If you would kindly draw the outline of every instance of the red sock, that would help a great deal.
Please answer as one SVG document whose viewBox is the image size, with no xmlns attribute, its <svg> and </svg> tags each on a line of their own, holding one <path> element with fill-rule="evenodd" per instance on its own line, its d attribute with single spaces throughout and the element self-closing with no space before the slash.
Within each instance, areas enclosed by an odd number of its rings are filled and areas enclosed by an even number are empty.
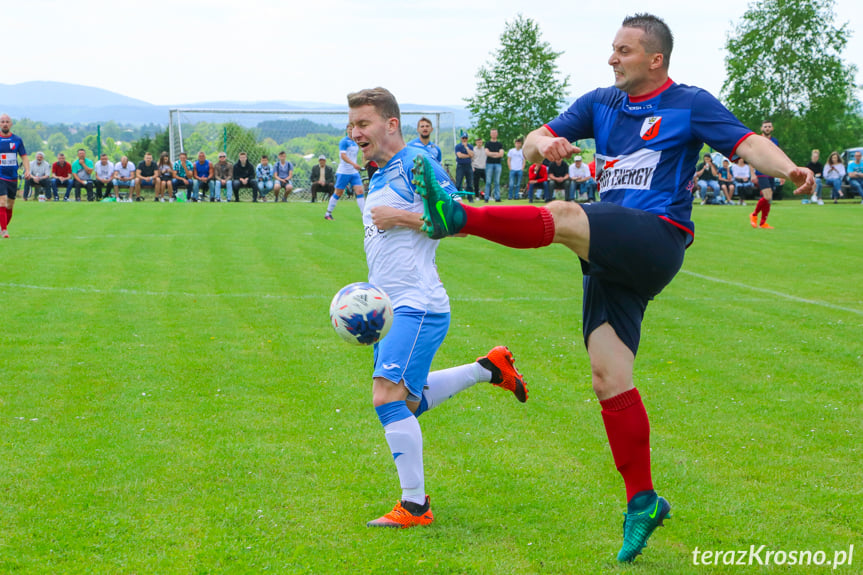
<svg viewBox="0 0 863 575">
<path fill-rule="evenodd" d="M 464 206 L 467 220 L 460 232 L 482 237 L 505 246 L 522 249 L 547 246 L 552 242 L 555 230 L 554 222 L 550 212 L 545 207 L 527 206 L 504 206 L 478 207 Z"/>
<path fill-rule="evenodd" d="M 4 206 L 3 209 L 0 209 L 0 229 L 4 230 L 6 229 L 8 224 L 7 210 Z"/>
<path fill-rule="evenodd" d="M 760 223 L 763 225 L 766 221 L 770 211 L 771 206 L 770 202 L 763 198 L 764 204 L 762 211 L 762 214 Z"/>
<path fill-rule="evenodd" d="M 766 202 L 765 198 L 761 197 L 758 201 L 756 205 L 755 212 L 754 210 L 753 215 L 756 215 L 764 209 L 764 205 Z"/>
<path fill-rule="evenodd" d="M 6 213 L 7 227 L 10 222 L 11 222 L 12 216 L 12 208 L 7 207 L 3 209 L 5 209 Z"/>
<path fill-rule="evenodd" d="M 650 433 L 649 420 L 638 390 L 634 388 L 628 391 L 608 399 L 600 401 L 603 420 L 616 467 L 624 479 L 628 501 L 639 492 L 653 489 L 651 474 L 649 437 Z"/>
</svg>

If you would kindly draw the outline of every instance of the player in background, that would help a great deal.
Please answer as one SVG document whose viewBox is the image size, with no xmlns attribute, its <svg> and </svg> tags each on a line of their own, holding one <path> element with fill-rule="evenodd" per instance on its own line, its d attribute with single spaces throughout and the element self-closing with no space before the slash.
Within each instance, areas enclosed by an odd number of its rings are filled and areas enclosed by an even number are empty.
<svg viewBox="0 0 863 575">
<path fill-rule="evenodd" d="M 430 138 L 433 131 L 433 126 L 432 121 L 425 117 L 421 117 L 417 124 L 418 137 L 408 142 L 407 145 L 420 148 L 425 150 L 431 158 L 435 159 L 438 163 L 442 163 L 442 153 L 440 148 L 433 142 L 431 142 Z"/>
<path fill-rule="evenodd" d="M 364 187 L 359 173 L 362 168 L 357 162 L 359 147 L 351 138 L 349 127 L 346 136 L 339 142 L 339 152 L 340 160 L 336 172 L 336 179 L 334 192 L 329 201 L 324 219 L 333 220 L 332 213 L 338 201 L 347 187 L 351 186 L 356 197 L 358 206 L 362 214 L 364 207 Z"/>
<path fill-rule="evenodd" d="M 392 511 L 368 523 L 370 527 L 407 527 L 430 524 L 433 518 L 424 482 L 422 436 L 417 417 L 478 382 L 489 382 L 512 392 L 521 403 L 527 400 L 528 392 L 522 377 L 514 367 L 512 355 L 506 347 L 498 346 L 475 362 L 429 373 L 432 360 L 446 335 L 450 321 L 449 300 L 435 266 L 435 254 L 438 243 L 421 232 L 423 203 L 412 182 L 410 169 L 416 156 L 427 154 L 424 150 L 406 146 L 401 131 L 399 108 L 394 96 L 383 87 L 348 94 L 351 134 L 367 160 L 373 160 L 381 166 L 372 178 L 363 215 L 365 249 L 369 271 L 368 281 L 386 292 L 393 302 L 394 318 L 389 334 L 374 347 L 373 402 L 394 459 L 402 491 L 401 498 Z M 455 192 L 455 187 L 439 163 L 431 162 L 436 179 L 445 183 L 446 189 Z"/>
<path fill-rule="evenodd" d="M 771 208 L 774 186 L 774 177 L 756 170 L 756 182 L 761 195 L 756 205 L 755 210 L 750 216 L 750 222 L 753 227 L 767 229 L 774 229 L 766 222 Z M 771 120 L 763 120 L 761 128 L 761 135 L 772 142 L 775 146 L 779 147 L 777 139 L 772 136 L 773 132 L 773 125 Z M 784 185 L 784 178 L 780 178 L 779 184 Z M 762 215 L 759 224 L 758 217 L 759 212 Z"/>
<path fill-rule="evenodd" d="M 13 122 L 9 114 L 1 114 L 0 119 L 0 237 L 5 238 L 10 238 L 7 229 L 12 217 L 14 203 L 17 196 L 18 178 L 18 158 L 21 158 L 24 168 L 24 180 L 30 180 L 30 164 L 23 141 L 11 132 Z"/>
<path fill-rule="evenodd" d="M 640 339 L 643 315 L 649 301 L 662 291 L 681 267 L 685 249 L 693 240 L 691 184 L 699 151 L 704 141 L 733 160 L 739 155 L 766 173 L 790 179 L 799 187 L 794 193 L 810 193 L 815 184 L 811 170 L 797 166 L 767 138 L 753 134 L 712 95 L 698 88 L 674 83 L 667 74 L 674 38 L 664 21 L 647 13 L 625 18 L 615 37 L 608 63 L 614 71 L 615 85 L 584 94 L 563 114 L 527 135 L 524 149 L 527 162 L 556 161 L 580 152 L 570 141 L 595 138 L 598 172 L 605 164 L 600 178 L 601 202 L 588 204 L 556 201 L 542 207 L 532 206 L 470 207 L 456 201 L 436 184 L 428 162 L 423 164 L 417 189 L 424 198 L 424 226 L 431 238 L 470 233 L 515 248 L 539 248 L 556 242 L 570 248 L 580 258 L 583 275 L 583 337 L 591 364 L 593 389 L 603 410 L 601 414 L 615 464 L 623 479 L 627 504 L 619 562 L 630 562 L 641 552 L 650 536 L 669 514 L 670 504 L 654 490 L 651 472 L 650 426 L 644 403 L 633 381 L 633 366 Z"/>
</svg>

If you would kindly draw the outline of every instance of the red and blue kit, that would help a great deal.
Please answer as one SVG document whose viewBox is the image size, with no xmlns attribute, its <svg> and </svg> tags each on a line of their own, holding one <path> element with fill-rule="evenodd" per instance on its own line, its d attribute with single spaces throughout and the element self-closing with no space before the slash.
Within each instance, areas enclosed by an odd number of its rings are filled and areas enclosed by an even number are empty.
<svg viewBox="0 0 863 575">
<path fill-rule="evenodd" d="M 17 135 L 10 134 L 4 137 L 0 136 L 0 180 L 3 180 L 17 183 L 18 179 L 18 156 L 27 155 L 23 141 Z"/>
</svg>

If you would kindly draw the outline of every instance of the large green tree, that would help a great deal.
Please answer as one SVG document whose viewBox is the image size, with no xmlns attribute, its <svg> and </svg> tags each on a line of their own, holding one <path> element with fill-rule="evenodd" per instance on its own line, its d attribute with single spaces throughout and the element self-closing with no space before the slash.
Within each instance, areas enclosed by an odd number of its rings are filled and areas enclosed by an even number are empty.
<svg viewBox="0 0 863 575">
<path fill-rule="evenodd" d="M 474 121 L 474 135 L 487 139 L 491 128 L 499 129 L 499 138 L 506 148 L 511 148 L 516 137 L 525 135 L 560 113 L 570 76 L 560 78 L 556 59 L 563 53 L 554 51 L 549 44 L 541 39 L 541 33 L 537 22 L 520 14 L 512 21 L 507 23 L 504 31 L 500 38 L 500 47 L 494 52 L 492 60 L 480 68 L 477 74 L 478 82 L 475 96 L 465 99 Z"/>
<path fill-rule="evenodd" d="M 835 24 L 834 0 L 757 0 L 751 4 L 727 39 L 726 78 L 722 90 L 722 97 L 728 108 L 746 124 L 757 131 L 763 119 L 772 119 L 781 146 L 796 162 L 805 164 L 813 147 L 828 150 L 863 144 L 857 88 L 854 83 L 856 68 L 843 62 L 842 55 L 851 32 L 847 23 L 840 25 Z"/>
</svg>

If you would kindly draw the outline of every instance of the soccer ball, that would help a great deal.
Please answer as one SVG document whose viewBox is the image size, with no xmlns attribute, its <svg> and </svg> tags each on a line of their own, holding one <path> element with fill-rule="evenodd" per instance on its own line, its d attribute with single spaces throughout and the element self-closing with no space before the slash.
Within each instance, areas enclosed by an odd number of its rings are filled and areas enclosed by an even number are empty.
<svg viewBox="0 0 863 575">
<path fill-rule="evenodd" d="M 371 345 L 383 338 L 391 327 L 393 319 L 393 310 L 391 302 L 387 294 L 370 283 L 358 282 L 347 285 L 336 294 L 331 303 L 329 312 L 332 324 L 337 334 L 348 343 L 360 345 Z"/>
</svg>

